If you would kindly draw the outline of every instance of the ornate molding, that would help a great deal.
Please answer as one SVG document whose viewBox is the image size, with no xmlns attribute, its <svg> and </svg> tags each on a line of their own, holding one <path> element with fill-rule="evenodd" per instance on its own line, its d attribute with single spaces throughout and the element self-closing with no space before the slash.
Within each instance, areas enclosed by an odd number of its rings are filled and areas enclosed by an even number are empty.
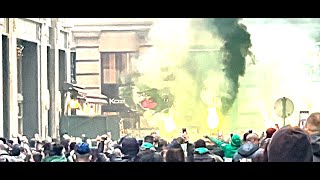
<svg viewBox="0 0 320 180">
<path fill-rule="evenodd" d="M 17 57 L 22 57 L 23 56 L 23 52 L 24 46 L 20 44 L 16 46 L 18 47 L 16 48 L 17 52 Z"/>
</svg>

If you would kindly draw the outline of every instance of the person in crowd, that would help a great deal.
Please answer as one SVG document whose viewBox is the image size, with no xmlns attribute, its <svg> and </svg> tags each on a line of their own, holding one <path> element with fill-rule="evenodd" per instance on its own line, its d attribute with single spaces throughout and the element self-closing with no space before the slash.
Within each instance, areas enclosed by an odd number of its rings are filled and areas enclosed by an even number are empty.
<svg viewBox="0 0 320 180">
<path fill-rule="evenodd" d="M 92 155 L 90 153 L 90 148 L 88 144 L 83 142 L 81 143 L 80 143 L 76 149 L 76 155 L 75 153 L 76 159 L 75 157 L 75 162 L 91 162 Z"/>
<path fill-rule="evenodd" d="M 69 150 L 65 155 L 69 163 L 70 162 L 74 162 L 75 161 L 74 156 L 75 152 L 76 142 L 71 142 L 69 145 L 69 149 L 68 147 Z"/>
<path fill-rule="evenodd" d="M 185 154 L 183 150 L 181 149 L 183 148 L 171 148 L 167 150 L 165 154 L 165 162 L 186 162 Z"/>
<path fill-rule="evenodd" d="M 158 144 L 158 146 L 156 150 L 159 154 L 160 153 L 164 150 L 165 150 L 168 144 L 168 142 L 164 139 L 160 138 Z"/>
<path fill-rule="evenodd" d="M 235 162 L 253 162 L 257 155 L 263 155 L 264 149 L 259 147 L 259 136 L 255 133 L 251 133 L 247 135 L 245 143 L 240 146 L 234 156 L 232 161 Z"/>
<path fill-rule="evenodd" d="M 195 147 L 194 152 L 193 162 L 223 162 L 223 159 L 220 157 L 216 155 L 210 153 L 210 152 L 207 148 L 206 142 L 202 139 L 198 139 L 194 144 Z"/>
<path fill-rule="evenodd" d="M 211 141 L 209 140 L 205 140 L 206 146 L 211 154 L 213 154 L 217 155 L 223 159 L 224 155 L 224 153 L 222 149 L 217 145 Z M 231 139 L 230 140 L 231 142 Z"/>
<path fill-rule="evenodd" d="M 68 162 L 66 156 L 65 158 L 64 150 L 65 152 L 64 147 L 62 144 L 58 143 L 54 143 L 52 146 L 52 148 L 49 154 L 49 156 L 48 156 L 43 159 L 42 158 L 42 162 Z"/>
<path fill-rule="evenodd" d="M 313 162 L 313 154 L 311 141 L 309 135 L 304 130 L 297 126 L 293 127 L 288 125 L 281 128 L 274 133 L 269 143 L 268 147 L 268 162 Z"/>
<path fill-rule="evenodd" d="M 42 151 L 43 157 L 42 161 L 46 158 L 50 156 L 50 152 L 52 151 L 52 144 L 48 142 L 46 143 L 44 143 L 42 147 Z"/>
<path fill-rule="evenodd" d="M 239 135 L 237 134 L 233 134 L 232 138 L 230 143 L 225 143 L 219 140 L 212 137 L 206 136 L 204 137 L 207 138 L 213 142 L 217 145 L 223 150 L 224 154 L 224 161 L 228 161 L 228 162 L 232 161 L 232 159 L 234 155 L 237 151 L 238 149 L 241 145 L 241 139 Z"/>
<path fill-rule="evenodd" d="M 7 144 L 0 144 L 0 162 L 14 162 L 14 159 L 12 159 L 8 151 L 9 148 Z"/>
<path fill-rule="evenodd" d="M 140 147 L 139 153 L 137 155 L 134 160 L 136 162 L 163 162 L 163 158 L 160 154 L 156 153 L 156 149 L 153 146 L 153 136 L 149 135 L 145 136 L 143 144 Z"/>
<path fill-rule="evenodd" d="M 124 156 L 119 148 L 115 148 L 112 153 L 110 157 L 110 162 L 128 162 L 128 159 L 122 157 Z"/>
<path fill-rule="evenodd" d="M 310 135 L 313 152 L 313 162 L 320 162 L 320 113 L 318 112 L 314 112 L 316 113 L 312 113 L 307 119 L 307 122 L 305 128 L 309 135 Z"/>
<path fill-rule="evenodd" d="M 159 141 L 160 137 L 156 131 L 153 132 L 149 135 L 153 136 L 154 140 L 153 145 L 157 151 L 158 153 L 159 149 Z"/>
<path fill-rule="evenodd" d="M 127 158 L 129 162 L 133 162 L 135 158 L 139 152 L 139 144 L 136 138 L 127 136 L 122 140 L 120 146 L 121 144 L 121 150 L 124 155 L 124 158 Z"/>
<path fill-rule="evenodd" d="M 12 147 L 11 156 L 13 160 L 13 162 L 25 162 L 25 160 L 23 156 L 21 156 L 21 154 L 20 145 L 18 144 L 14 144 Z"/>
<path fill-rule="evenodd" d="M 154 143 L 154 137 L 150 135 L 146 135 L 148 136 L 145 136 L 143 144 L 140 146 L 140 150 L 149 150 L 156 151 L 156 150 L 153 145 Z"/>
<path fill-rule="evenodd" d="M 273 134 L 278 130 L 274 128 L 268 128 L 266 131 L 266 137 L 260 140 L 260 147 L 265 148 L 265 147 L 267 143 L 268 142 L 272 139 L 270 138 L 274 135 Z"/>
<path fill-rule="evenodd" d="M 41 162 L 43 157 L 42 158 L 42 154 L 38 152 L 35 152 L 32 156 L 32 161 L 35 162 Z"/>
</svg>

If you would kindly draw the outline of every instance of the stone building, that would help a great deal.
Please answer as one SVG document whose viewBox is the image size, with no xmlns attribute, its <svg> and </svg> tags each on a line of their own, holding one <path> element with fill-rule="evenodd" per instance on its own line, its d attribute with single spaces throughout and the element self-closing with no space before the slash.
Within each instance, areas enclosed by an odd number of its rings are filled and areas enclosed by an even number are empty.
<svg viewBox="0 0 320 180">
<path fill-rule="evenodd" d="M 0 18 L 0 61 L 0 75 L 0 100 L 0 136 L 9 137 L 18 133 L 33 137 L 36 132 L 42 137 L 50 136 L 55 137 L 59 137 L 59 120 L 61 113 L 61 90 L 64 82 L 70 82 L 71 78 L 70 73 L 70 58 L 69 43 L 70 33 L 68 25 L 65 24 L 63 18 Z"/>
</svg>

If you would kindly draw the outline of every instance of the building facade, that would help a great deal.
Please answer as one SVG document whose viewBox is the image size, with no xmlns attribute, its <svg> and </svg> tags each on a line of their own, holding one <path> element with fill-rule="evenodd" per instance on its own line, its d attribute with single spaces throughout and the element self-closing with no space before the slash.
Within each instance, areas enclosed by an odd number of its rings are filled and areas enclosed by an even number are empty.
<svg viewBox="0 0 320 180">
<path fill-rule="evenodd" d="M 61 113 L 61 93 L 59 87 L 65 82 L 70 82 L 71 78 L 70 74 L 69 27 L 65 24 L 63 19 L 55 18 L 0 18 L 0 32 L 1 36 L 0 41 L 0 61 L 1 84 L 0 93 L 0 110 L 1 114 L 0 119 L 0 136 L 11 137 L 18 133 L 23 134 L 29 137 L 33 137 L 36 133 L 44 138 L 48 136 L 56 138 L 59 136 L 59 120 Z"/>
<path fill-rule="evenodd" d="M 107 103 L 101 106 L 96 111 L 98 115 L 107 116 L 117 116 L 120 118 L 131 118 L 129 117 L 137 118 L 125 104 L 125 101 L 119 97 L 119 86 L 123 85 L 120 78 L 122 74 L 133 72 L 132 60 L 138 56 L 148 46 L 147 41 L 147 35 L 153 21 L 141 19 L 134 21 L 135 20 L 118 19 L 117 21 L 103 20 L 103 18 L 100 22 L 76 24 L 75 23 L 72 29 L 72 45 L 71 50 L 74 54 L 75 59 L 74 59 L 71 71 L 73 75 L 71 82 L 83 86 L 86 93 L 95 95 L 100 94 L 107 97 Z"/>
</svg>

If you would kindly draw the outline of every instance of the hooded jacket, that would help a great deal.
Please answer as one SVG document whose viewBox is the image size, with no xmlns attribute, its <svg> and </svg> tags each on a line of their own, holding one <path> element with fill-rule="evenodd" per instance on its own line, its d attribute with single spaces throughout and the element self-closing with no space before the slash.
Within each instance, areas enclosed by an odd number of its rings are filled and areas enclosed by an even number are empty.
<svg viewBox="0 0 320 180">
<path fill-rule="evenodd" d="M 261 147 L 260 149 L 258 145 L 251 142 L 247 142 L 242 145 L 241 145 L 237 151 L 234 155 L 233 160 L 233 162 L 238 162 L 245 158 L 246 159 L 251 159 L 251 162 L 258 154 L 262 154 L 264 151 Z"/>
<path fill-rule="evenodd" d="M 310 135 L 312 148 L 313 152 L 313 162 L 320 162 L 320 134 L 313 134 L 315 135 Z"/>
<path fill-rule="evenodd" d="M 49 156 L 43 159 L 42 162 L 67 162 L 67 158 L 64 156 L 63 155 L 61 156 L 53 155 L 55 156 Z"/>
<path fill-rule="evenodd" d="M 216 144 L 222 149 L 224 153 L 224 157 L 229 158 L 233 158 L 234 154 L 236 153 L 238 149 L 241 145 L 241 139 L 239 135 L 235 134 L 234 134 L 231 139 L 231 143 L 225 143 L 217 139 L 210 137 L 209 139 Z"/>
</svg>

